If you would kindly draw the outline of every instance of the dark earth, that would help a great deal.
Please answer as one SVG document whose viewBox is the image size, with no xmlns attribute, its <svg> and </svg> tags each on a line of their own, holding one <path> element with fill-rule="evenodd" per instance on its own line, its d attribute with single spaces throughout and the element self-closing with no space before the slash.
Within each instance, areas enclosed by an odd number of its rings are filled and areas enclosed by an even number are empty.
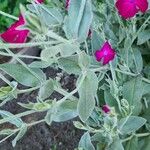
<svg viewBox="0 0 150 150">
<path fill-rule="evenodd" d="M 9 138 L 8 140 L 0 144 L 0 150 L 73 150 L 78 147 L 77 146 L 82 134 L 82 132 L 74 127 L 72 121 L 66 121 L 68 122 L 60 123 L 54 123 L 50 126 L 45 123 L 41 123 L 37 125 L 30 127 L 25 135 L 17 144 L 15 148 L 13 148 L 11 142 L 14 137 Z M 34 91 L 34 92 L 26 94 L 19 95 L 18 98 L 10 102 L 8 102 L 0 109 L 8 111 L 14 114 L 15 114 L 22 112 L 27 110 L 25 109 L 20 107 L 17 103 L 18 102 L 26 103 L 30 101 L 34 102 L 36 100 L 37 92 L 38 91 Z M 75 84 L 76 78 L 72 75 L 68 75 L 64 74 L 61 78 L 61 81 L 62 87 L 71 91 L 75 88 Z M 35 114 L 27 116 L 22 119 L 26 121 L 26 122 L 30 122 L 34 120 L 36 121 L 43 118 L 45 114 L 46 113 L 35 113 Z M 56 76 L 60 71 L 58 71 L 52 68 L 49 68 L 44 70 L 45 74 L 46 73 L 47 77 L 55 78 Z M 52 98 L 60 99 L 62 96 L 58 93 L 53 93 L 51 97 Z M 5 128 L 7 127 L 7 123 L 6 125 L 0 125 L 0 129 Z"/>
</svg>

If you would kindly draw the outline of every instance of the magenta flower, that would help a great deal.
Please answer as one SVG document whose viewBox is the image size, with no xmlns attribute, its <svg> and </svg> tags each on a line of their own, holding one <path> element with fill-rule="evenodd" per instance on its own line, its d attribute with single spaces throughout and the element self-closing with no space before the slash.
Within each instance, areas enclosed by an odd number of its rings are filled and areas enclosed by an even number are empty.
<svg viewBox="0 0 150 150">
<path fill-rule="evenodd" d="M 111 110 L 109 106 L 107 105 L 103 105 L 102 109 L 104 113 L 108 113 L 106 114 L 110 113 Z"/>
<path fill-rule="evenodd" d="M 45 1 L 43 0 L 35 0 L 35 2 L 42 3 Z"/>
<path fill-rule="evenodd" d="M 66 4 L 65 8 L 68 10 L 70 4 L 70 0 L 66 0 Z"/>
<path fill-rule="evenodd" d="M 0 36 L 5 42 L 12 43 L 25 43 L 27 39 L 27 37 L 29 34 L 29 30 L 25 29 L 20 29 L 21 26 L 25 25 L 25 21 L 22 15 L 20 15 L 19 20 L 10 26 L 10 28 L 6 31 L 0 35 Z"/>
<path fill-rule="evenodd" d="M 116 54 L 115 50 L 113 49 L 112 48 L 108 41 L 106 41 L 101 49 L 96 51 L 95 54 L 96 59 L 97 61 L 101 61 L 102 60 L 103 65 L 105 65 L 109 63 L 109 62 L 113 60 Z"/>
<path fill-rule="evenodd" d="M 148 1 L 146 0 L 117 0 L 116 4 L 115 4 L 117 9 L 118 9 L 119 14 L 125 19 L 128 19 L 133 17 L 140 11 L 143 13 L 145 13 L 148 8 Z"/>
</svg>

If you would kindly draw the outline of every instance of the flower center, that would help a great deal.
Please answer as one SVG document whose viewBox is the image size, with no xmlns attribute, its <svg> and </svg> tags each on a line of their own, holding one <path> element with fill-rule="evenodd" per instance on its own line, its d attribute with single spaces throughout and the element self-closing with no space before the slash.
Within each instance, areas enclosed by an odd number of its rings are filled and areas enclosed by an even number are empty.
<svg viewBox="0 0 150 150">
<path fill-rule="evenodd" d="M 108 54 L 108 51 L 106 49 L 103 54 L 105 56 L 109 55 Z"/>
</svg>

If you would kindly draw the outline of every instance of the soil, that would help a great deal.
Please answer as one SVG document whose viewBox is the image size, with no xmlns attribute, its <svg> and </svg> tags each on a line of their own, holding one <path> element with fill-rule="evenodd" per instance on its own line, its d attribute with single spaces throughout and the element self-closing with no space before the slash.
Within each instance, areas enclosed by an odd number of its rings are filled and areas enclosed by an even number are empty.
<svg viewBox="0 0 150 150">
<path fill-rule="evenodd" d="M 25 135 L 17 144 L 15 148 L 12 147 L 11 142 L 14 137 L 9 138 L 8 140 L 0 144 L 0 150 L 73 150 L 78 147 L 78 143 L 82 134 L 82 132 L 74 127 L 71 120 L 63 123 L 54 123 L 50 126 L 45 123 L 41 123 L 28 129 L 27 133 Z M 16 114 L 24 111 L 26 110 L 22 108 L 16 103 L 18 102 L 22 102 L 26 103 L 29 101 L 35 101 L 37 95 L 37 91 L 35 91 L 29 94 L 25 94 L 19 95 L 20 96 L 16 99 L 12 101 L 5 104 L 1 109 L 6 110 L 14 114 Z M 75 88 L 75 84 L 76 78 L 72 75 L 68 76 L 68 75 L 63 74 L 61 81 L 63 88 L 70 90 L 72 90 Z M 23 118 L 26 122 L 30 122 L 34 120 L 38 120 L 44 117 L 45 113 L 35 113 L 37 114 L 30 115 Z M 55 78 L 56 76 L 60 71 L 54 70 L 53 68 L 49 68 L 44 70 L 46 73 L 48 77 Z M 52 98 L 60 99 L 62 97 L 61 95 L 57 93 L 52 93 Z M 4 128 L 8 125 L 2 126 L 2 124 L 0 128 Z M 77 120 L 78 118 L 74 119 Z"/>
</svg>

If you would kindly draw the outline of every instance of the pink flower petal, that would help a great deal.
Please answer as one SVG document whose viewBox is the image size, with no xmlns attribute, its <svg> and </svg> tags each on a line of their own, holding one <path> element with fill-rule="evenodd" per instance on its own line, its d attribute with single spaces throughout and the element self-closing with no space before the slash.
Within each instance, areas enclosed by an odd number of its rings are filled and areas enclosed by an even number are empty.
<svg viewBox="0 0 150 150">
<path fill-rule="evenodd" d="M 136 4 L 140 11 L 143 12 L 143 13 L 147 11 L 148 7 L 148 1 L 146 0 L 136 0 Z"/>
<path fill-rule="evenodd" d="M 109 62 L 113 60 L 116 54 L 114 49 L 112 49 L 112 48 L 108 41 L 107 40 L 99 51 L 98 49 L 95 53 L 95 56 L 97 61 L 102 61 L 103 65 L 105 65 L 109 63 Z"/>
<path fill-rule="evenodd" d="M 35 2 L 42 3 L 45 1 L 43 0 L 35 0 Z"/>
<path fill-rule="evenodd" d="M 10 28 L 6 31 L 0 35 L 2 39 L 6 42 L 11 43 L 22 43 L 26 42 L 27 37 L 29 34 L 29 30 L 20 29 L 18 28 L 24 25 L 25 25 L 25 21 L 22 15 L 20 15 L 19 20 L 10 26 Z"/>
<path fill-rule="evenodd" d="M 117 8 L 120 15 L 125 19 L 127 19 L 135 16 L 138 11 L 138 8 L 137 10 L 135 0 L 117 0 L 116 4 L 116 8 Z"/>
</svg>

